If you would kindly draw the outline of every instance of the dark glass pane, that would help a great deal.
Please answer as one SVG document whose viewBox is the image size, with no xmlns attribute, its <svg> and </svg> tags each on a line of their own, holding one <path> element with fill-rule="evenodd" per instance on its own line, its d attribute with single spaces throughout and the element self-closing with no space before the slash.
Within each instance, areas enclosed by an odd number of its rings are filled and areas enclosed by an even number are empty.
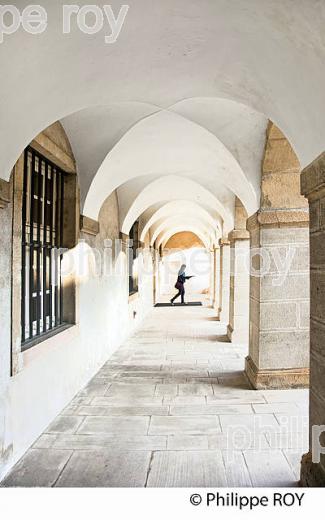
<svg viewBox="0 0 325 520">
<path fill-rule="evenodd" d="M 38 291 L 37 290 L 37 286 L 38 282 L 37 277 L 37 252 L 34 247 L 33 255 L 33 259 L 32 270 L 33 274 L 32 279 L 32 292 Z"/>
<path fill-rule="evenodd" d="M 36 321 L 37 317 L 37 297 L 35 296 L 33 296 L 31 300 L 31 319 L 33 322 Z"/>
<path fill-rule="evenodd" d="M 63 173 L 56 168 L 46 159 L 30 148 L 25 153 L 23 204 L 22 221 L 22 309 L 22 341 L 27 340 L 55 326 L 60 324 L 62 312 L 62 295 L 60 269 L 60 260 L 58 264 L 58 274 L 56 278 L 57 286 L 53 286 L 51 268 L 52 268 L 51 253 L 54 246 L 60 247 L 61 231 L 60 233 L 62 209 L 61 188 L 63 184 Z"/>
<path fill-rule="evenodd" d="M 46 290 L 49 290 L 50 288 L 50 252 L 49 250 L 45 250 L 46 260 Z"/>
</svg>

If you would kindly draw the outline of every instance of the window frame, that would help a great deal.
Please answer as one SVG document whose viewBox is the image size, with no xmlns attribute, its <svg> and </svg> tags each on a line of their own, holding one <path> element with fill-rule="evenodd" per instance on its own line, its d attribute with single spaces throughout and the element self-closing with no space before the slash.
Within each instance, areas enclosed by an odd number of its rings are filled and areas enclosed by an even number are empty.
<svg viewBox="0 0 325 520">
<path fill-rule="evenodd" d="M 63 320 L 63 289 L 61 273 L 62 254 L 56 254 L 57 267 L 55 271 L 58 283 L 53 284 L 53 250 L 58 250 L 63 247 L 64 201 L 64 187 L 67 174 L 63 169 L 29 145 L 24 151 L 22 217 L 21 255 L 22 253 L 21 272 L 21 348 L 22 352 L 65 328 L 67 324 Z M 28 308 L 26 309 L 26 300 L 28 300 Z M 38 168 L 36 171 L 36 162 L 38 162 Z M 35 220 L 35 212 L 37 212 L 37 219 Z M 28 320 L 28 329 L 25 327 Z"/>
<path fill-rule="evenodd" d="M 139 288 L 138 273 L 135 277 L 134 272 L 134 263 L 138 257 L 138 250 L 140 242 L 139 241 L 139 221 L 135 221 L 130 230 L 129 235 L 129 270 L 128 274 L 129 290 L 129 297 L 134 295 L 139 292 Z"/>
</svg>

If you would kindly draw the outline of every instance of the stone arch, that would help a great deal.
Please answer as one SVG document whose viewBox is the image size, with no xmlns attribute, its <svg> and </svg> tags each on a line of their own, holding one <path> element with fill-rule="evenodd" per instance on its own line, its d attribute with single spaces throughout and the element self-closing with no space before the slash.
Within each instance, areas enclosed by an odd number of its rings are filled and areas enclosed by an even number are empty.
<svg viewBox="0 0 325 520">
<path fill-rule="evenodd" d="M 212 217 L 212 215 L 206 210 L 196 203 L 184 200 L 179 200 L 166 203 L 153 213 L 151 217 L 147 220 L 141 232 L 141 236 L 140 240 L 143 242 L 146 235 L 154 224 L 162 219 L 182 213 L 195 214 L 198 220 L 202 220 L 208 223 L 212 226 L 219 228 L 221 233 L 221 228 L 220 221 Z"/>
<path fill-rule="evenodd" d="M 203 233 L 210 237 L 211 241 L 216 240 L 217 235 L 217 231 L 214 226 L 207 222 L 196 218 L 196 216 L 191 216 L 185 213 L 186 214 L 181 213 L 177 215 L 173 215 L 163 219 L 158 220 L 155 224 L 150 231 L 151 236 L 150 239 L 150 244 L 153 245 L 158 238 L 162 233 L 171 232 L 176 227 L 190 224 L 202 230 Z"/>
<path fill-rule="evenodd" d="M 165 247 L 167 249 L 177 249 L 180 247 L 186 249 L 197 247 L 204 247 L 204 243 L 202 241 L 195 233 L 190 232 L 186 232 L 182 231 L 184 232 L 179 232 L 171 236 L 169 240 L 166 242 Z"/>
<path fill-rule="evenodd" d="M 179 196 L 186 200 L 195 202 L 213 212 L 218 212 L 223 220 L 223 224 L 226 229 L 230 230 L 233 225 L 233 218 L 229 209 L 224 207 L 215 195 L 214 195 L 198 182 L 176 175 L 168 175 L 160 178 L 147 185 L 133 202 L 124 219 L 122 226 L 122 231 L 127 233 L 134 221 L 151 205 L 155 202 L 162 201 L 168 201 L 179 200 Z"/>
<path fill-rule="evenodd" d="M 198 235 L 208 250 L 210 248 L 213 241 L 209 232 L 209 231 L 193 222 L 189 222 L 188 224 L 179 224 L 174 226 L 173 228 L 169 228 L 161 231 L 156 240 L 156 245 L 158 249 L 160 246 L 164 247 L 170 237 L 179 232 L 188 231 L 192 232 L 197 235 Z"/>
</svg>

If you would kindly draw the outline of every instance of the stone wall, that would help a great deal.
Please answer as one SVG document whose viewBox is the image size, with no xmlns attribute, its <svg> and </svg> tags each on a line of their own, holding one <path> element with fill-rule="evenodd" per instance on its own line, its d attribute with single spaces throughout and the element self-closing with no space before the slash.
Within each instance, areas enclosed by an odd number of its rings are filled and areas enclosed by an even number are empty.
<svg viewBox="0 0 325 520">
<path fill-rule="evenodd" d="M 10 300 L 11 292 L 11 256 L 12 246 L 11 241 L 12 219 L 12 202 L 10 202 L 12 191 L 12 180 L 9 184 L 4 181 L 0 181 L 0 468 L 6 466 L 12 457 L 13 448 L 12 445 L 12 439 L 8 430 L 8 425 L 6 419 L 8 415 L 10 403 L 9 390 L 9 384 L 11 369 L 10 349 L 11 337 L 11 304 Z"/>
<path fill-rule="evenodd" d="M 325 154 L 323 154 L 302 172 L 302 191 L 309 200 L 310 214 L 310 295 L 311 302 L 310 319 L 310 410 L 309 414 L 310 424 L 310 443 L 312 438 L 312 426 L 317 425 L 325 425 L 325 307 Z M 325 486 L 325 454 L 320 455 L 320 463 L 313 463 L 311 458 L 312 444 L 309 453 L 303 459 L 301 475 L 302 485 L 307 486 Z M 320 440 L 321 445 L 325 446 L 325 434 L 323 433 Z"/>
</svg>

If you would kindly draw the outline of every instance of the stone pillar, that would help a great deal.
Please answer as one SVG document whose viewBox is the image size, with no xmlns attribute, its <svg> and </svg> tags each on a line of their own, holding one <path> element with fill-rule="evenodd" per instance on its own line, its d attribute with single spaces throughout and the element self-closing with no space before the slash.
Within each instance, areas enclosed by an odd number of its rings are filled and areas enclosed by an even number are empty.
<svg viewBox="0 0 325 520">
<path fill-rule="evenodd" d="M 11 369 L 12 375 L 16 375 L 23 367 L 23 358 L 21 350 L 21 278 L 22 259 L 21 257 L 22 251 L 22 215 L 23 193 L 24 159 L 22 154 L 14 167 L 12 177 L 13 193 L 12 216 L 12 288 L 11 301 L 12 305 L 11 316 Z"/>
<path fill-rule="evenodd" d="M 220 250 L 220 284 L 219 311 L 218 315 L 221 322 L 226 322 L 228 325 L 229 317 L 229 307 L 230 285 L 230 244 L 229 239 L 223 238 L 219 240 Z"/>
<path fill-rule="evenodd" d="M 158 249 L 152 248 L 153 264 L 153 301 L 154 305 L 158 302 L 159 296 L 159 267 L 160 257 Z"/>
<path fill-rule="evenodd" d="M 217 312 L 218 314 L 219 310 L 220 288 L 220 247 L 216 246 L 214 249 L 214 288 L 213 307 Z"/>
<path fill-rule="evenodd" d="M 325 304 L 325 152 L 304 170 L 301 177 L 302 192 L 308 198 L 310 211 L 310 300 L 311 304 L 310 321 L 310 408 L 309 412 L 310 434 L 310 452 L 303 457 L 301 471 L 301 482 L 303 486 L 318 487 L 325 487 L 325 455 L 320 455 L 320 460 L 316 462 L 314 450 L 314 463 L 312 459 L 312 427 L 316 425 L 320 426 L 325 425 Z M 325 446 L 325 433 L 320 437 L 321 445 Z"/>
<path fill-rule="evenodd" d="M 5 474 L 8 461 L 12 455 L 12 441 L 9 421 L 7 419 L 9 415 L 10 404 L 9 385 L 11 370 L 11 281 L 12 235 L 12 184 L 0 179 L 0 332 L 0 438 L 0 480 Z"/>
<path fill-rule="evenodd" d="M 234 217 L 235 229 L 230 233 L 228 237 L 230 241 L 230 293 L 229 316 L 229 321 L 227 329 L 227 334 L 231 342 L 248 344 L 249 318 L 249 265 L 248 261 L 249 255 L 249 233 L 246 228 L 247 218 L 247 213 L 240 200 L 236 196 L 235 203 L 235 210 Z"/>
<path fill-rule="evenodd" d="M 251 244 L 250 311 L 249 340 L 249 355 L 246 359 L 246 372 L 253 386 L 258 389 L 267 388 L 288 388 L 308 386 L 309 376 L 309 215 L 306 199 L 300 195 L 300 168 L 299 163 L 289 143 L 280 131 L 270 122 L 267 134 L 267 140 L 262 172 L 261 193 L 261 209 L 247 220 L 247 228 L 250 232 Z"/>
<path fill-rule="evenodd" d="M 210 255 L 209 253 L 210 259 L 210 266 L 209 287 L 209 304 L 212 308 L 214 304 L 215 286 L 215 259 L 214 250 L 210 250 Z"/>
<path fill-rule="evenodd" d="M 227 334 L 230 340 L 235 343 L 239 343 L 248 344 L 249 336 L 249 265 L 248 261 L 249 257 L 249 232 L 245 230 L 234 230 L 229 234 L 230 244 L 230 294 L 229 323 L 227 329 Z"/>
</svg>

